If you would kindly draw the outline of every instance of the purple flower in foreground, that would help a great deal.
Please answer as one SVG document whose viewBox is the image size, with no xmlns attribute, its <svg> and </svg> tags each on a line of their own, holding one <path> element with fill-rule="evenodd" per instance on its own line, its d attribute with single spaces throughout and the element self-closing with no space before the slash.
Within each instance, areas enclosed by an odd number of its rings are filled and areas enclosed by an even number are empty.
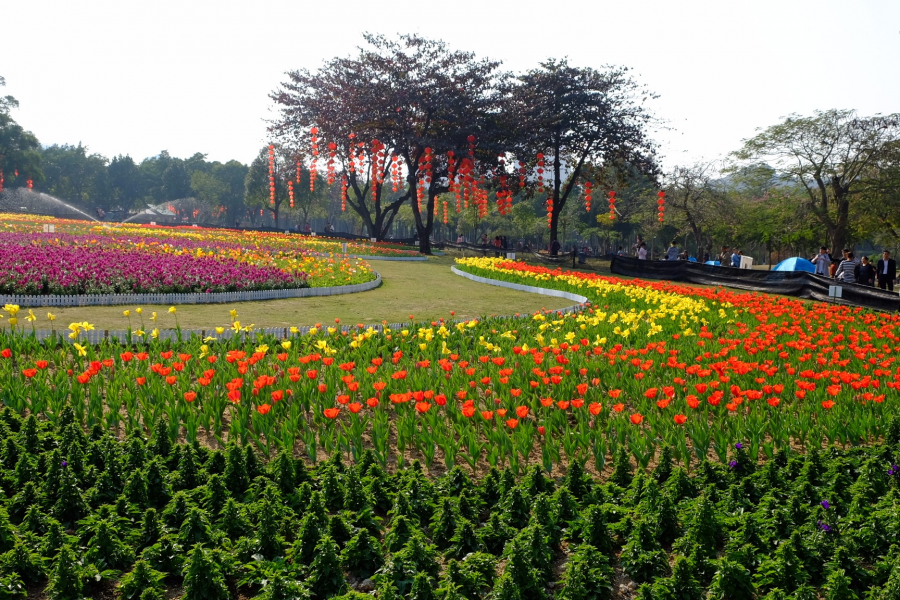
<svg viewBox="0 0 900 600">
<path fill-rule="evenodd" d="M 889 470 L 887 471 L 887 475 L 900 478 L 900 465 L 893 464 Z"/>
<path fill-rule="evenodd" d="M 731 469 L 735 469 L 739 466 L 738 465 L 737 461 L 733 460 L 729 462 L 729 466 Z"/>
<path fill-rule="evenodd" d="M 832 531 L 832 528 L 827 524 L 822 521 L 818 521 L 817 524 L 818 526 L 823 532 L 828 533 Z"/>
<path fill-rule="evenodd" d="M 823 508 L 827 510 L 830 508 L 830 503 L 826 500 L 824 500 L 820 503 Z"/>
<path fill-rule="evenodd" d="M 735 447 L 737 450 L 741 450 L 743 448 L 743 444 L 741 442 L 737 442 L 735 445 Z"/>
<path fill-rule="evenodd" d="M 67 467 L 67 461 L 63 460 L 65 461 L 62 461 L 62 467 Z"/>
</svg>

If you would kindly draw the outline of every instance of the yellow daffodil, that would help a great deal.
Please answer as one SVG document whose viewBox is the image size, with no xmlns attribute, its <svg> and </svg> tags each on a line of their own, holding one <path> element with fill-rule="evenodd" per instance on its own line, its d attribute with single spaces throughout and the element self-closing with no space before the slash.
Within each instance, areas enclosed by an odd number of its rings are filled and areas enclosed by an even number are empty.
<svg viewBox="0 0 900 600">
<path fill-rule="evenodd" d="M 32 323 L 37 320 L 37 318 L 34 314 L 32 309 L 28 309 L 28 315 L 25 317 L 28 322 L 32 322 Z"/>
<path fill-rule="evenodd" d="M 236 310 L 237 309 L 231 309 L 229 312 L 230 315 L 232 320 L 233 321 L 237 319 L 238 314 Z"/>
<path fill-rule="evenodd" d="M 8 312 L 11 317 L 14 317 L 18 313 L 20 309 L 19 305 L 9 304 L 5 304 L 3 308 Z"/>
<path fill-rule="evenodd" d="M 151 337 L 154 337 L 152 338 L 156 339 L 160 336 L 159 335 L 160 332 L 158 328 L 154 328 L 151 332 Z"/>
<path fill-rule="evenodd" d="M 268 345 L 263 344 L 263 345 L 258 346 L 255 351 L 259 353 L 265 354 L 269 349 Z"/>
<path fill-rule="evenodd" d="M 48 312 L 47 315 L 47 319 L 52 322 L 53 321 L 56 319 L 56 315 L 55 315 L 52 313 Z"/>
<path fill-rule="evenodd" d="M 87 352 L 86 348 L 83 346 L 77 343 L 76 343 L 72 345 L 77 351 L 79 356 L 86 356 Z"/>
<path fill-rule="evenodd" d="M 168 312 L 171 314 L 175 314 L 176 312 L 176 307 L 172 306 L 173 307 L 169 307 Z"/>
</svg>

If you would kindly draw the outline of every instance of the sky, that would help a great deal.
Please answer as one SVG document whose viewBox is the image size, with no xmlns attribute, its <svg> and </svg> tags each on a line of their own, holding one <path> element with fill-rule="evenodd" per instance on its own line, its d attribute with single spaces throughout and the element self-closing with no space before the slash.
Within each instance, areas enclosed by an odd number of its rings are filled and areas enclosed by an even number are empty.
<svg viewBox="0 0 900 600">
<path fill-rule="evenodd" d="M 690 0 L 572 0 L 554 3 L 533 1 L 373 2 L 243 1 L 149 0 L 0 0 L 0 74 L 8 82 L 0 95 L 13 94 L 21 103 L 12 116 L 44 144 L 81 144 L 107 157 L 130 154 L 137 162 L 165 150 L 180 158 L 203 152 L 210 160 L 250 162 L 267 141 L 265 121 L 277 115 L 268 95 L 285 79 L 284 72 L 304 67 L 314 70 L 330 58 L 352 54 L 365 31 L 389 35 L 412 33 L 444 40 L 450 47 L 501 61 L 505 70 L 525 71 L 550 58 L 567 57 L 571 65 L 599 68 L 610 64 L 630 67 L 638 81 L 660 96 L 648 104 L 653 114 L 667 126 L 653 133 L 666 168 L 725 157 L 759 129 L 778 123 L 787 114 L 811 115 L 816 109 L 851 108 L 863 115 L 900 113 L 900 0 L 757 0 L 753 2 Z"/>
</svg>

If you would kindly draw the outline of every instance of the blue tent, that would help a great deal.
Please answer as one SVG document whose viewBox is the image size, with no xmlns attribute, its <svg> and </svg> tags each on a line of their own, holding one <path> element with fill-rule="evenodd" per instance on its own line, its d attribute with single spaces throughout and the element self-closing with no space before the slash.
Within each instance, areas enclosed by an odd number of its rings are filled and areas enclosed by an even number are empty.
<svg viewBox="0 0 900 600">
<path fill-rule="evenodd" d="M 775 271 L 803 271 L 811 273 L 815 273 L 815 265 L 810 261 L 800 257 L 794 257 L 783 260 L 772 269 Z"/>
<path fill-rule="evenodd" d="M 709 260 L 711 261 L 707 261 L 703 264 L 717 266 L 721 266 L 719 261 L 715 261 Z"/>
</svg>

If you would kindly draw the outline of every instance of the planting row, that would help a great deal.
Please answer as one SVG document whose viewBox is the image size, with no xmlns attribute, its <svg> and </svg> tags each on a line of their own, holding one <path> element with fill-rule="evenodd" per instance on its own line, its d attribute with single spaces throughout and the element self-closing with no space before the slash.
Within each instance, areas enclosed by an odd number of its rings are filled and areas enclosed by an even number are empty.
<svg viewBox="0 0 900 600">
<path fill-rule="evenodd" d="M 277 599 L 366 598 L 424 600 L 597 600 L 638 597 L 642 600 L 763 599 L 897 600 L 900 588 L 900 419 L 892 421 L 884 442 L 866 448 L 810 450 L 804 457 L 784 449 L 762 465 L 753 461 L 742 443 L 729 448 L 727 464 L 702 461 L 693 476 L 673 462 L 670 448 L 664 447 L 652 472 L 635 471 L 621 448 L 610 476 L 601 481 L 586 474 L 579 459 L 571 462 L 563 478 L 550 479 L 537 464 L 518 479 L 511 469 L 491 469 L 475 480 L 457 466 L 439 477 L 427 476 L 418 462 L 389 474 L 367 450 L 354 463 L 338 452 L 315 468 L 283 451 L 265 465 L 251 446 L 211 450 L 199 444 L 172 444 L 161 421 L 150 440 L 135 434 L 119 441 L 97 424 L 87 436 L 71 409 L 64 410 L 54 424 L 4 409 L 0 414 L 0 597 L 26 598 L 26 590 L 58 600 L 98 597 L 149 600 L 182 596 L 187 600 L 242 598 Z"/>
</svg>

